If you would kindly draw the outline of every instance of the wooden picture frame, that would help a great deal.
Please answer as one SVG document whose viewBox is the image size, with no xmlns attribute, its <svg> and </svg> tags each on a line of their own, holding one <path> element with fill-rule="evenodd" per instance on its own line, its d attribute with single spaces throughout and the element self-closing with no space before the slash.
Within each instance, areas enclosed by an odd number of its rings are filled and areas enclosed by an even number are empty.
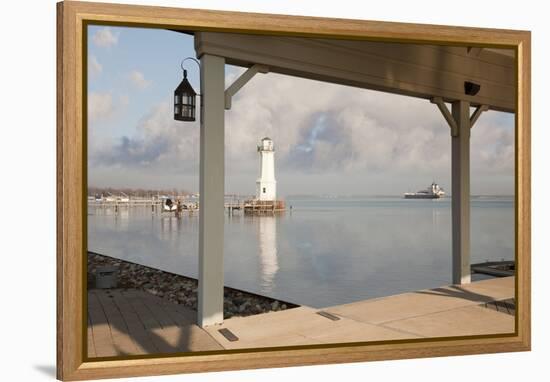
<svg viewBox="0 0 550 382">
<path fill-rule="evenodd" d="M 57 4 L 57 273 L 57 377 L 62 380 L 73 380 L 243 369 L 336 363 L 530 350 L 531 339 L 530 308 L 530 78 L 530 32 L 520 31 L 305 17 L 94 3 L 65 1 Z M 460 338 L 439 338 L 314 346 L 236 350 L 218 352 L 179 354 L 168 356 L 146 356 L 129 359 L 89 360 L 86 356 L 85 338 L 86 324 L 86 300 L 84 296 L 86 275 L 85 259 L 86 199 L 86 144 L 84 115 L 87 107 L 84 94 L 85 27 L 89 22 L 157 28 L 264 34 L 373 40 L 378 41 L 441 44 L 514 49 L 516 54 L 516 133 L 515 138 L 516 294 L 516 331 L 510 335 L 476 336 Z"/>
</svg>

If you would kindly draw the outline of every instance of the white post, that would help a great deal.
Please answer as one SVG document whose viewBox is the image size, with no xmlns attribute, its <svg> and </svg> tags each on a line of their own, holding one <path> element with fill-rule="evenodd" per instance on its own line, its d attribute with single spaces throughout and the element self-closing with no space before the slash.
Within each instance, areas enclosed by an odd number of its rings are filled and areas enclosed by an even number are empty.
<svg viewBox="0 0 550 382">
<path fill-rule="evenodd" d="M 452 103 L 452 116 L 456 124 L 456 133 L 452 135 L 452 276 L 453 284 L 467 284 L 471 282 L 470 259 L 470 130 L 471 126 L 470 119 L 470 105 L 468 101 L 456 101 Z"/>
<path fill-rule="evenodd" d="M 204 54 L 201 58 L 201 119 L 200 142 L 200 193 L 199 254 L 198 325 L 202 327 L 223 322 L 223 253 L 224 231 L 224 109 L 225 99 L 224 95 L 225 85 L 224 81 L 225 59 L 221 57 Z"/>
</svg>

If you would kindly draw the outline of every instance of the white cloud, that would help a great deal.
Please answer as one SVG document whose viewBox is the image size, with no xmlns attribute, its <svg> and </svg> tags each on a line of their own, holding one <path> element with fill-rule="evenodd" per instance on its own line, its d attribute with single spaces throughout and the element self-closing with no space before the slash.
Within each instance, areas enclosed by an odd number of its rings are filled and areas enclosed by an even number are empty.
<svg viewBox="0 0 550 382">
<path fill-rule="evenodd" d="M 503 128 L 502 123 L 502 115 L 496 112 L 490 111 L 481 116 L 472 129 L 471 136 L 471 164 L 472 170 L 483 174 L 506 173 L 513 174 L 514 168 L 514 157 L 515 153 L 514 148 L 515 144 L 514 139 L 514 126 L 511 124 Z"/>
<path fill-rule="evenodd" d="M 115 115 L 119 115 L 124 112 L 125 108 L 129 105 L 129 97 L 125 94 L 114 96 L 110 90 L 106 92 L 89 92 L 88 97 L 88 119 L 90 123 L 99 122 L 103 122 L 112 119 Z M 91 129 L 99 129 L 95 126 L 91 126 Z"/>
<path fill-rule="evenodd" d="M 90 122 L 95 122 L 99 120 L 105 119 L 109 117 L 113 114 L 115 109 L 112 94 L 109 92 L 102 93 L 96 92 L 90 92 L 88 95 L 88 117 Z"/>
<path fill-rule="evenodd" d="M 111 27 L 105 27 L 100 29 L 93 35 L 92 40 L 95 45 L 99 47 L 110 47 L 114 46 L 118 43 L 119 33 L 113 33 Z"/>
<path fill-rule="evenodd" d="M 272 74 L 257 76 L 238 93 L 234 100 L 232 110 L 226 113 L 228 150 L 229 160 L 254 170 L 256 153 L 253 149 L 259 138 L 267 135 L 273 138 L 277 147 L 278 164 L 282 169 L 315 172 L 371 172 L 375 171 L 439 173 L 447 172 L 450 165 L 450 136 L 449 129 L 438 109 L 425 100 Z M 472 165 L 485 171 L 511 174 L 510 169 L 513 164 L 513 130 L 508 128 L 503 113 L 489 112 L 484 115 L 474 130 L 472 141 Z"/>
<path fill-rule="evenodd" d="M 141 90 L 145 89 L 151 85 L 152 81 L 146 80 L 144 74 L 141 72 L 137 70 L 132 70 L 128 76 L 128 77 L 134 86 Z"/>
<path fill-rule="evenodd" d="M 121 166 L 131 169 L 138 168 L 146 168 L 150 170 L 152 175 L 160 172 L 172 175 L 193 172 L 198 165 L 199 129 L 198 122 L 192 123 L 181 123 L 173 120 L 172 102 L 171 98 L 155 106 L 151 110 L 139 123 L 136 127 L 136 133 L 131 136 L 126 136 L 111 142 L 107 145 L 102 141 L 100 146 L 91 141 L 93 155 L 91 159 L 92 163 L 102 167 Z"/>
<path fill-rule="evenodd" d="M 269 136 L 274 139 L 276 147 L 276 170 L 281 186 L 292 192 L 300 192 L 299 188 L 325 184 L 328 192 L 335 191 L 343 184 L 357 182 L 365 193 L 374 192 L 376 185 L 363 186 L 374 179 L 383 179 L 388 183 L 381 192 L 401 192 L 404 187 L 423 187 L 426 182 L 439 181 L 450 190 L 450 167 L 451 139 L 449 129 L 438 109 L 429 101 L 307 80 L 270 73 L 257 76 L 235 96 L 231 111 L 226 112 L 226 171 L 229 184 L 241 191 L 253 188 L 258 162 L 256 146 L 262 137 Z M 157 183 L 159 172 L 179 176 L 198 172 L 199 123 L 181 123 L 173 120 L 171 98 L 150 110 L 137 127 L 136 133 L 104 147 L 97 160 L 103 166 L 122 166 L 128 169 L 139 168 L 142 174 L 150 173 Z M 514 136 L 512 119 L 502 117 L 503 113 L 489 112 L 483 115 L 472 132 L 471 164 L 473 172 L 509 177 L 513 177 Z M 236 74 L 229 71 L 228 76 L 234 78 Z M 327 184 L 326 179 L 338 179 Z M 288 185 L 295 180 L 294 186 Z"/>
<path fill-rule="evenodd" d="M 97 58 L 93 55 L 89 56 L 88 65 L 89 74 L 92 78 L 97 76 L 102 73 L 103 69 L 103 66 L 98 62 Z"/>
</svg>

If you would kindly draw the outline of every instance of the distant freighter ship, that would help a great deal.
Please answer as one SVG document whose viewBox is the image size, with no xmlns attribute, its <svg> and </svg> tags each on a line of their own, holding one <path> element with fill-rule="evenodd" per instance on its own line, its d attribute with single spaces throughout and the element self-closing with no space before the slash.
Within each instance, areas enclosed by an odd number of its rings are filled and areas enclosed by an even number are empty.
<svg viewBox="0 0 550 382">
<path fill-rule="evenodd" d="M 403 198 L 410 199 L 436 199 L 440 198 L 445 195 L 444 190 L 437 184 L 434 181 L 428 188 L 424 190 L 420 190 L 414 193 L 405 193 Z"/>
</svg>

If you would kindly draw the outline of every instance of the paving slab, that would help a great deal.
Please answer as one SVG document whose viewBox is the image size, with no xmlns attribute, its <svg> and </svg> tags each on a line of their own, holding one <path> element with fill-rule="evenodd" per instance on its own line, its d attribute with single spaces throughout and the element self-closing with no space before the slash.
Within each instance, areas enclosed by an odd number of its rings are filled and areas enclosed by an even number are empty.
<svg viewBox="0 0 550 382">
<path fill-rule="evenodd" d="M 513 333 L 515 328 L 515 321 L 514 316 L 481 306 L 470 306 L 463 308 L 455 309 L 419 317 L 400 320 L 385 324 L 384 326 L 393 329 L 416 333 L 421 336 L 430 338 L 439 337 L 496 334 Z"/>
<path fill-rule="evenodd" d="M 224 321 L 224 323 L 206 328 L 214 339 L 227 349 L 284 346 L 347 342 L 356 342 L 411 338 L 419 337 L 414 334 L 360 322 L 341 317 L 335 321 L 316 313 L 320 310 L 307 307 L 300 307 L 277 312 L 272 312 L 245 317 L 232 318 Z M 225 328 L 238 337 L 238 341 L 230 341 L 218 331 Z"/>
<path fill-rule="evenodd" d="M 438 288 L 407 293 L 380 298 L 361 301 L 343 305 L 330 307 L 323 309 L 330 313 L 335 314 L 358 321 L 374 324 L 380 324 L 401 319 L 415 317 L 470 306 L 474 306 L 486 303 L 514 297 L 514 277 L 500 278 L 480 281 L 466 285 L 454 285 Z"/>
<path fill-rule="evenodd" d="M 331 307 L 319 310 L 304 306 L 279 312 L 272 312 L 246 317 L 237 317 L 225 320 L 223 324 L 206 328 L 213 338 L 226 349 L 253 348 L 331 343 L 363 342 L 432 337 L 463 336 L 482 334 L 510 333 L 514 331 L 514 316 L 506 309 L 490 309 L 492 302 L 514 298 L 514 277 L 486 280 L 462 286 L 450 286 L 414 292 Z M 224 328 L 230 330 L 239 340 L 231 342 L 218 331 Z M 336 321 L 318 314 L 319 311 L 327 312 L 337 317 Z"/>
</svg>

